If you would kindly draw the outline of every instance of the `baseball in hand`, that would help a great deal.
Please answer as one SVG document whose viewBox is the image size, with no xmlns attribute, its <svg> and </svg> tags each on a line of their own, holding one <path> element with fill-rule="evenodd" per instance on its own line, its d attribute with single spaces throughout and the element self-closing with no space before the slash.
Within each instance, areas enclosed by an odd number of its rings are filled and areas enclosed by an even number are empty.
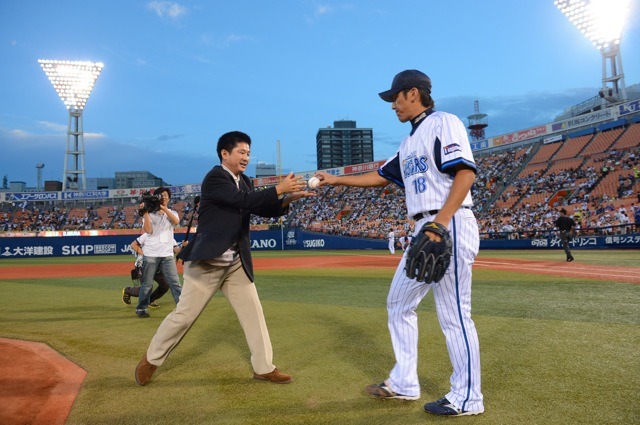
<svg viewBox="0 0 640 425">
<path fill-rule="evenodd" d="M 316 176 L 312 177 L 308 180 L 308 187 L 313 189 L 317 188 L 320 184 L 320 181 Z"/>
</svg>

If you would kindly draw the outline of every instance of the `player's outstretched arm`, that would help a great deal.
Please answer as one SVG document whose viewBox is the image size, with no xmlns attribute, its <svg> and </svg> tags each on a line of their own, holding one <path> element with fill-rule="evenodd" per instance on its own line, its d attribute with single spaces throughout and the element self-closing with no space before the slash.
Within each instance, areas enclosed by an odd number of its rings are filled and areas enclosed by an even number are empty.
<svg viewBox="0 0 640 425">
<path fill-rule="evenodd" d="M 382 187 L 387 185 L 391 182 L 379 175 L 377 171 L 375 171 L 364 174 L 352 176 L 337 176 L 321 171 L 317 171 L 314 175 L 320 179 L 320 186 L 324 186 L 328 185 L 333 186 L 338 186 L 342 185 L 344 186 L 367 187 Z"/>
</svg>

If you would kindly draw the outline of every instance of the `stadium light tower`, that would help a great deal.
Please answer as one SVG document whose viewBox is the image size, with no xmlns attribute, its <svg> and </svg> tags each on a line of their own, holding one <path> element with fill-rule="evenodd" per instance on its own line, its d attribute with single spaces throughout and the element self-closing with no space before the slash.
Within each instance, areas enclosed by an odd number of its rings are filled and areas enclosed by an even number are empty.
<svg viewBox="0 0 640 425">
<path fill-rule="evenodd" d="M 52 60 L 39 59 L 38 61 L 69 112 L 67 135 L 67 144 L 65 156 L 62 190 L 72 189 L 77 190 L 86 190 L 86 181 L 84 159 L 84 137 L 82 121 L 82 112 L 94 86 L 95 82 L 100 74 L 103 67 L 102 63 L 74 61 Z M 71 164 L 68 163 L 71 156 Z"/>
<path fill-rule="evenodd" d="M 621 57 L 620 52 L 620 41 L 622 32 L 630 7 L 631 0 L 555 0 L 555 4 L 560 10 L 583 34 L 589 40 L 600 50 L 602 57 L 602 85 L 599 95 L 602 100 L 603 107 L 609 102 L 613 103 L 627 101 L 627 96 Z"/>
<path fill-rule="evenodd" d="M 485 139 L 485 129 L 488 125 L 487 115 L 483 113 L 480 113 L 479 106 L 479 101 L 475 99 L 474 104 L 474 114 L 467 117 L 469 121 L 469 126 L 467 127 L 470 131 L 470 135 L 474 141 L 479 141 Z"/>
</svg>

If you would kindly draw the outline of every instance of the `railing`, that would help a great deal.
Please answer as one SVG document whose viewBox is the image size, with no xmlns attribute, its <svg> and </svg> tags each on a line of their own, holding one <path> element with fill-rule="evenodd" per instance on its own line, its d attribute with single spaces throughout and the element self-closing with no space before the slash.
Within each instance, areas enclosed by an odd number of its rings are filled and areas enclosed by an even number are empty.
<svg viewBox="0 0 640 425">
<path fill-rule="evenodd" d="M 555 230 L 541 229 L 543 230 L 530 229 L 510 232 L 501 231 L 497 232 L 481 232 L 480 235 L 481 240 L 503 240 L 532 239 L 554 237 L 559 236 L 559 231 Z M 598 227 L 589 227 L 581 228 L 575 232 L 574 237 L 587 236 L 599 236 L 622 235 L 640 234 L 640 223 L 629 223 L 629 224 Z"/>
</svg>

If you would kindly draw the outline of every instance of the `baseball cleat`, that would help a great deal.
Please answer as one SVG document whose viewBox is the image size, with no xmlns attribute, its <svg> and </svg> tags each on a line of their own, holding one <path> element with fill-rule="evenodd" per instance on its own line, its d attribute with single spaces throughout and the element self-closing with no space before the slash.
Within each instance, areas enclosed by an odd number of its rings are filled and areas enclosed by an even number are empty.
<svg viewBox="0 0 640 425">
<path fill-rule="evenodd" d="M 383 382 L 380 384 L 375 384 L 369 385 L 365 388 L 365 392 L 377 398 L 382 399 L 389 399 L 412 400 L 418 400 L 421 396 L 412 396 L 400 394 L 396 393 L 392 390 Z"/>
<path fill-rule="evenodd" d="M 434 402 L 426 403 L 424 406 L 424 410 L 429 413 L 444 416 L 456 416 L 477 415 L 483 413 L 484 409 L 472 411 L 467 411 L 459 409 L 452 404 L 445 396 L 439 400 Z"/>
<path fill-rule="evenodd" d="M 130 295 L 126 293 L 126 288 L 123 288 L 122 291 L 122 300 L 124 304 L 129 305 L 131 304 Z"/>
<path fill-rule="evenodd" d="M 154 302 L 153 302 L 149 304 L 149 308 L 159 308 L 160 306 L 160 305 Z"/>
</svg>

